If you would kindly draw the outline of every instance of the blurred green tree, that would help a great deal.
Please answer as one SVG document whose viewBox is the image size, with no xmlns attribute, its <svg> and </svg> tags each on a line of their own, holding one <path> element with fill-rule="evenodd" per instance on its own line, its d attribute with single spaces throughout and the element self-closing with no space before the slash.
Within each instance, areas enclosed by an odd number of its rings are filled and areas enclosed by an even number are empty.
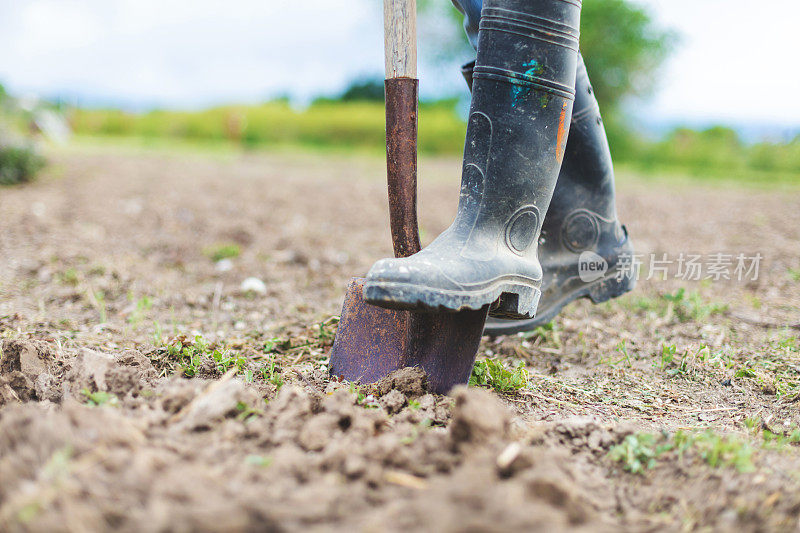
<svg viewBox="0 0 800 533">
<path fill-rule="evenodd" d="M 382 79 L 376 78 L 365 79 L 357 80 L 351 83 L 340 96 L 338 100 L 345 101 L 384 101 L 384 84 Z"/>
</svg>

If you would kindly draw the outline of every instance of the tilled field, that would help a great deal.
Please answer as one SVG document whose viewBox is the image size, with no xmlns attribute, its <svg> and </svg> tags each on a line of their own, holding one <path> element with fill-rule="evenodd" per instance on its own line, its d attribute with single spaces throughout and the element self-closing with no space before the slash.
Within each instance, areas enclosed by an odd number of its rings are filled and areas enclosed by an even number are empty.
<svg viewBox="0 0 800 533">
<path fill-rule="evenodd" d="M 695 189 L 623 175 L 618 209 L 643 259 L 637 291 L 607 304 L 574 303 L 548 327 L 531 334 L 484 339 L 479 356 L 486 386 L 459 387 L 448 396 L 430 395 L 422 372 L 408 368 L 371 387 L 329 379 L 326 367 L 346 281 L 390 253 L 383 165 L 381 158 L 314 154 L 174 154 L 85 148 L 53 154 L 51 166 L 37 184 L 0 191 L 0 531 L 391 530 L 796 530 L 800 522 L 800 190 L 749 190 L 720 186 Z M 457 197 L 458 160 L 422 161 L 422 240 L 430 241 L 451 221 Z M 739 257 L 761 256 L 758 272 L 737 270 Z M 685 261 L 699 254 L 700 280 Z"/>
</svg>

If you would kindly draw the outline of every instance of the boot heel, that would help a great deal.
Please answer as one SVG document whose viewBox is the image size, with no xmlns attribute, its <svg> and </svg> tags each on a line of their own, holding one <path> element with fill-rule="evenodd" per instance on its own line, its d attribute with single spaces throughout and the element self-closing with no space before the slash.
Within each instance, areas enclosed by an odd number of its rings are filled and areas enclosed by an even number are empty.
<svg viewBox="0 0 800 533">
<path fill-rule="evenodd" d="M 490 311 L 489 316 L 513 319 L 528 318 L 534 318 L 541 294 L 540 288 L 518 285 L 514 286 L 505 288 L 495 306 Z"/>
<path fill-rule="evenodd" d="M 605 302 L 610 299 L 615 298 L 632 290 L 635 286 L 636 280 L 634 275 L 632 273 L 621 277 L 615 275 L 600 282 L 592 286 L 589 291 L 589 296 L 593 303 L 597 304 Z"/>
</svg>

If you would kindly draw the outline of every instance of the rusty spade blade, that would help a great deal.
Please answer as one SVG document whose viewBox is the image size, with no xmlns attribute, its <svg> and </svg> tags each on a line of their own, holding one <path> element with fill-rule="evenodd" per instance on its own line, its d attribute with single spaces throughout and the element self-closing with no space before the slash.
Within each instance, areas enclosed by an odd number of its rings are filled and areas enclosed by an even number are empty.
<svg viewBox="0 0 800 533">
<path fill-rule="evenodd" d="M 363 278 L 353 278 L 348 285 L 338 330 L 330 356 L 330 373 L 348 380 L 369 383 L 379 380 L 394 370 L 408 366 L 419 366 L 427 372 L 432 390 L 438 393 L 446 393 L 454 386 L 468 381 L 478 348 L 489 307 L 478 311 L 468 310 L 455 313 L 439 312 L 419 312 L 385 309 L 366 303 L 363 298 Z M 391 227 L 395 257 L 406 257 L 420 250 L 416 211 L 417 179 L 417 130 L 418 80 L 406 76 L 386 79 L 387 169 Z"/>
</svg>

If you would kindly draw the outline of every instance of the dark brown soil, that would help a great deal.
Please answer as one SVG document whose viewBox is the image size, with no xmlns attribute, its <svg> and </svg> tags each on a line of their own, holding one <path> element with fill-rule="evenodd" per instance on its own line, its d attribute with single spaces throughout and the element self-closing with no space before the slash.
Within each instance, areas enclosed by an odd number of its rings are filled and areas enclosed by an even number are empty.
<svg viewBox="0 0 800 533">
<path fill-rule="evenodd" d="M 510 393 L 465 386 L 444 397 L 430 394 L 422 372 L 408 368 L 371 387 L 329 379 L 327 359 L 347 278 L 363 274 L 374 260 L 390 254 L 383 161 L 376 157 L 308 154 L 200 154 L 82 148 L 52 154 L 53 163 L 39 183 L 0 191 L 0 531 L 395 530 L 475 531 L 542 530 L 794 530 L 800 525 L 800 410 L 800 191 L 689 186 L 622 175 L 618 209 L 645 261 L 636 293 L 606 304 L 575 303 L 539 335 L 484 338 L 479 356 L 524 363 L 530 375 L 528 387 Z M 676 280 L 676 267 L 647 281 L 651 252 L 676 261 L 680 253 L 762 255 L 758 280 Z M 429 241 L 450 223 L 457 197 L 458 160 L 422 161 L 422 240 Z M 618 451 L 649 438 L 665 448 L 638 474 Z M 681 435 L 698 439 L 681 448 Z"/>
</svg>

